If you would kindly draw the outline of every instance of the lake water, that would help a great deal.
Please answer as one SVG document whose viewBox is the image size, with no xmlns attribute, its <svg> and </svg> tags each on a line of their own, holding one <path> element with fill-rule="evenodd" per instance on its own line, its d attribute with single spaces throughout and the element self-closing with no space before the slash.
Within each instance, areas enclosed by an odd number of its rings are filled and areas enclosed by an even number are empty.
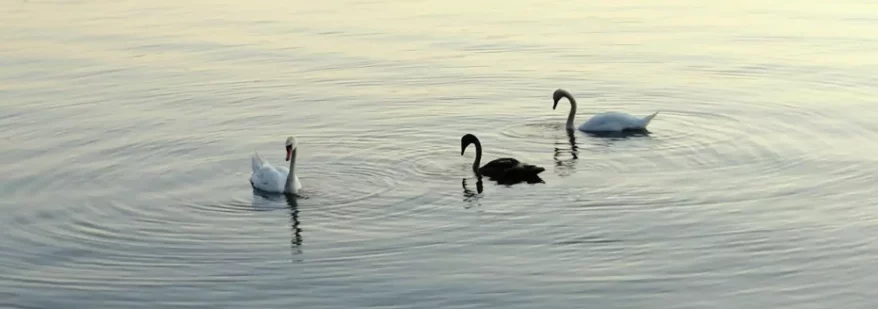
<svg viewBox="0 0 878 309">
<path fill-rule="evenodd" d="M 371 1 L 107 1 L 4 0 L 0 14 L 0 142 L 0 308 L 840 308 L 875 308 L 873 288 L 878 282 L 878 202 L 874 202 L 878 121 L 878 3 L 867 1 L 734 2 L 685 0 L 673 1 Z M 579 99 L 577 125 L 599 111 L 617 110 L 643 116 L 659 110 L 647 137 L 603 138 L 562 129 L 569 106 L 564 100 L 552 111 L 552 91 L 564 87 Z M 475 152 L 460 155 L 460 137 L 469 132 L 481 137 L 487 159 L 508 156 L 545 167 L 544 183 L 503 186 L 484 180 L 481 194 L 470 168 Z M 250 155 L 257 150 L 272 163 L 284 164 L 283 141 L 292 134 L 299 140 L 297 172 L 305 188 L 300 199 L 255 194 L 249 185 Z"/>
</svg>

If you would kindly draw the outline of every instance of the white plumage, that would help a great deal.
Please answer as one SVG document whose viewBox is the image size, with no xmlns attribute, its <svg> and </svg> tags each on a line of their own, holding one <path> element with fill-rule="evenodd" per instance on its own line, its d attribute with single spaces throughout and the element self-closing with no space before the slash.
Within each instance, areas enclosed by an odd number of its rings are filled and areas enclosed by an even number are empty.
<svg viewBox="0 0 878 309">
<path fill-rule="evenodd" d="M 626 130 L 645 130 L 650 121 L 659 113 L 657 112 L 644 117 L 637 117 L 629 114 L 618 112 L 605 112 L 593 116 L 587 121 L 579 126 L 578 129 L 585 132 L 618 132 Z M 557 108 L 558 103 L 561 98 L 567 98 L 572 106 L 567 120 L 566 127 L 569 131 L 574 129 L 574 122 L 577 106 L 576 101 L 570 93 L 562 89 L 557 89 L 553 95 L 554 104 L 553 109 Z"/>
<path fill-rule="evenodd" d="M 290 163 L 290 168 L 280 167 L 275 167 L 257 153 L 253 154 L 251 160 L 252 173 L 250 179 L 251 185 L 255 188 L 266 192 L 296 194 L 303 187 L 295 173 L 295 166 L 297 147 L 295 137 L 289 137 L 286 142 L 287 158 Z"/>
<path fill-rule="evenodd" d="M 606 113 L 597 114 L 578 127 L 579 130 L 587 132 L 612 132 L 636 129 L 645 129 L 649 122 L 659 113 L 656 112 L 648 116 L 640 118 L 629 114 L 618 112 L 604 112 Z"/>
</svg>

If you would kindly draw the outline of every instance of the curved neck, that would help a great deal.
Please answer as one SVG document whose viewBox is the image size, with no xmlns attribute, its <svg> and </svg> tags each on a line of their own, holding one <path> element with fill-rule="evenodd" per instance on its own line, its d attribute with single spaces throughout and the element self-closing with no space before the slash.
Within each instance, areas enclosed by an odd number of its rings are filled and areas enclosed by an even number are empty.
<svg viewBox="0 0 878 309">
<path fill-rule="evenodd" d="M 476 156 L 472 167 L 474 172 L 478 174 L 478 170 L 479 168 L 482 155 L 482 147 L 479 141 L 475 140 L 473 143 L 475 146 L 476 152 Z"/>
<path fill-rule="evenodd" d="M 566 125 L 567 130 L 572 130 L 575 128 L 573 122 L 574 124 L 574 120 L 577 108 L 577 104 L 575 99 L 570 95 L 565 93 L 564 96 L 565 97 L 569 100 L 571 106 Z"/>
<path fill-rule="evenodd" d="M 287 176 L 284 188 L 285 193 L 295 193 L 294 171 L 296 159 L 297 149 L 294 148 L 291 152 L 290 159 L 290 163 L 288 176 Z"/>
</svg>

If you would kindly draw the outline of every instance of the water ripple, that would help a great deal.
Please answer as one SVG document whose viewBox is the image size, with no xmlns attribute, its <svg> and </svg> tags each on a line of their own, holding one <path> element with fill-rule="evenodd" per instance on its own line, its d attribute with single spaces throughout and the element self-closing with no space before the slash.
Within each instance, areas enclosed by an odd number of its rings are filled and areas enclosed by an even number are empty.
<svg viewBox="0 0 878 309">
<path fill-rule="evenodd" d="M 567 11 L 518 1 L 480 12 L 466 2 L 445 2 L 435 13 L 424 14 L 425 3 L 413 2 L 390 8 L 377 1 L 350 3 L 261 3 L 223 6 L 72 2 L 23 2 L 0 14 L 13 27 L 2 31 L 10 48 L 2 51 L 0 137 L 4 144 L 0 174 L 0 231 L 1 305 L 25 308 L 88 307 L 299 307 L 322 308 L 377 307 L 574 307 L 587 300 L 599 307 L 634 307 L 793 308 L 820 307 L 871 308 L 861 287 L 874 286 L 869 260 L 878 250 L 866 236 L 877 232 L 878 213 L 870 205 L 876 160 L 873 62 L 874 32 L 844 16 L 871 8 L 847 4 L 788 6 L 765 13 L 757 5 L 566 3 Z M 614 109 L 642 116 L 659 110 L 646 135 L 607 138 L 563 130 L 565 106 L 551 110 L 549 93 L 559 86 L 580 94 L 579 124 L 595 113 Z M 250 154 L 256 150 L 274 164 L 283 164 L 283 139 L 295 134 L 301 143 L 296 171 L 305 188 L 296 199 L 250 189 Z M 542 184 L 501 185 L 472 175 L 473 148 L 460 155 L 460 136 L 475 133 L 484 145 L 484 161 L 507 155 L 545 167 Z M 379 8 L 381 18 L 348 10 L 344 7 Z M 819 26 L 801 22 L 804 16 L 820 17 Z M 699 18 L 676 18 L 694 12 Z"/>
</svg>

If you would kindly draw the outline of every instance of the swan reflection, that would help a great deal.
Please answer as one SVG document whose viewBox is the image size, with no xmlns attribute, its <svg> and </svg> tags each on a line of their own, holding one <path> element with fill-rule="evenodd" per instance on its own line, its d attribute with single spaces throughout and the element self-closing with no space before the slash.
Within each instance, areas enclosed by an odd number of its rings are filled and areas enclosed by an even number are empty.
<svg viewBox="0 0 878 309">
<path fill-rule="evenodd" d="M 301 225 L 299 217 L 298 199 L 307 197 L 289 194 L 282 194 L 272 193 L 253 188 L 253 199 L 252 206 L 255 211 L 277 211 L 283 209 L 289 211 L 290 218 L 291 240 L 290 244 L 291 248 L 291 252 L 294 262 L 301 262 L 302 248 L 303 241 Z M 284 206 L 281 208 L 280 206 L 282 202 Z"/>
<path fill-rule="evenodd" d="M 646 129 L 626 129 L 621 131 L 599 132 L 584 132 L 588 135 L 592 137 L 610 139 L 615 141 L 635 137 L 647 137 L 652 133 Z"/>
<path fill-rule="evenodd" d="M 471 198 L 475 197 L 483 192 L 483 182 L 481 177 L 478 177 L 477 180 L 476 184 L 476 188 L 477 192 L 474 193 L 473 191 L 467 188 L 467 178 L 462 178 L 462 185 L 465 199 L 466 198 Z"/>
<path fill-rule="evenodd" d="M 291 234 L 291 252 L 295 261 L 301 262 L 301 258 L 296 260 L 296 255 L 302 255 L 302 247 L 303 239 L 301 233 L 300 223 L 299 218 L 299 213 L 297 201 L 298 197 L 294 195 L 289 195 L 285 195 L 285 196 L 290 213 Z"/>
<path fill-rule="evenodd" d="M 507 187 L 522 183 L 533 184 L 541 183 L 544 184 L 545 182 L 542 178 L 537 175 L 526 175 L 528 176 L 514 177 L 492 178 L 488 178 L 498 184 L 507 186 Z"/>
<path fill-rule="evenodd" d="M 566 130 L 567 136 L 567 145 L 562 146 L 558 146 L 564 142 L 555 142 L 554 153 L 553 158 L 555 162 L 556 172 L 560 177 L 569 176 L 575 168 L 576 162 L 578 159 L 578 147 L 574 130 Z M 562 159 L 562 156 L 566 153 L 570 153 L 571 158 L 566 159 Z M 569 148 L 565 147 L 569 145 Z"/>
<path fill-rule="evenodd" d="M 536 184 L 540 183 L 544 184 L 545 182 L 540 176 L 536 175 L 517 175 L 513 176 L 489 177 L 488 176 L 488 180 L 492 181 L 499 185 L 503 185 L 508 187 L 514 185 L 523 183 L 530 184 Z M 477 183 L 477 187 L 478 193 L 481 193 L 483 188 L 482 176 L 477 174 L 476 173 L 476 177 L 478 177 Z M 466 178 L 463 179 L 464 186 L 466 182 Z"/>
<path fill-rule="evenodd" d="M 470 205 L 464 208 L 470 208 L 473 206 L 472 203 L 476 203 L 476 206 L 480 206 L 480 201 L 479 201 L 482 196 L 483 188 L 483 182 L 481 177 L 477 177 L 476 188 L 476 192 L 474 192 L 467 187 L 467 178 L 462 178 L 463 198 L 464 202 L 470 203 Z"/>
<path fill-rule="evenodd" d="M 476 205 L 481 206 L 480 201 L 484 189 L 483 178 L 481 175 L 476 174 L 476 192 L 467 187 L 467 178 L 462 178 L 461 184 L 463 191 L 463 201 L 469 203 L 476 203 Z M 532 184 L 545 183 L 543 179 L 536 175 L 531 175 L 527 176 L 519 177 L 510 178 L 512 177 L 498 178 L 487 178 L 492 181 L 493 181 L 499 185 L 504 185 L 508 187 L 522 183 Z M 464 208 L 470 208 L 473 206 L 471 205 Z"/>
</svg>

